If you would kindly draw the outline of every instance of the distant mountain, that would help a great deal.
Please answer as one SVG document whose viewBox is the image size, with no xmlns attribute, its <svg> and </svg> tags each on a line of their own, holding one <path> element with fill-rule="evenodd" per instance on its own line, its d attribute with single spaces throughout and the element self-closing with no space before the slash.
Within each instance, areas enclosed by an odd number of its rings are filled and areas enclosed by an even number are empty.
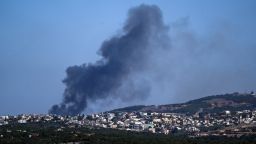
<svg viewBox="0 0 256 144">
<path fill-rule="evenodd" d="M 177 104 L 157 105 L 159 106 L 153 105 L 148 106 L 142 105 L 130 106 L 128 107 L 116 109 L 111 111 L 112 112 L 130 112 L 134 111 L 139 112 L 159 112 L 174 113 L 193 114 L 197 112 L 210 112 L 208 113 L 216 112 L 220 112 L 225 110 L 236 111 L 250 109 L 256 109 L 256 98 L 255 93 L 251 92 L 252 93 L 239 93 L 235 92 L 237 93 L 219 95 L 209 96 L 189 101 L 184 103 Z"/>
</svg>

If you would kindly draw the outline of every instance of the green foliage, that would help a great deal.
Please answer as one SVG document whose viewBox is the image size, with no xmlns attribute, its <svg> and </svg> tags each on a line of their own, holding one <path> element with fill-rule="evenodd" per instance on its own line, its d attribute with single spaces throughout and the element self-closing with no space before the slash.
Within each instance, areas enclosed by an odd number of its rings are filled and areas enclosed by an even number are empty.
<svg viewBox="0 0 256 144">
<path fill-rule="evenodd" d="M 177 135 L 179 136 L 172 135 L 168 135 L 147 133 L 139 132 L 123 131 L 111 129 L 101 129 L 81 127 L 79 128 L 64 128 L 63 131 L 56 131 L 60 127 L 51 123 L 46 123 L 42 124 L 22 124 L 6 126 L 0 126 L 0 135 L 4 135 L 4 137 L 0 139 L 0 144 L 23 143 L 31 144 L 38 143 L 36 144 L 51 143 L 57 143 L 78 142 L 86 144 L 207 144 L 251 144 L 256 143 L 256 138 L 253 136 L 244 136 L 239 138 L 217 137 L 206 137 L 190 138 L 183 135 Z M 7 130 L 12 131 L 7 133 Z M 26 132 L 22 131 L 26 130 Z M 31 137 L 28 136 L 31 135 Z"/>
<path fill-rule="evenodd" d="M 185 103 L 179 104 L 175 104 L 161 105 L 157 107 L 155 106 L 146 106 L 142 105 L 134 106 L 127 107 L 114 110 L 112 111 L 125 112 L 142 111 L 146 111 L 167 112 L 178 113 L 189 114 L 193 114 L 203 109 L 204 112 L 213 113 L 217 113 L 225 111 L 223 110 L 237 111 L 249 109 L 255 109 L 256 105 L 256 98 L 254 95 L 246 93 L 246 94 L 233 93 L 231 94 L 227 94 L 211 96 L 208 96 L 194 100 L 189 101 Z M 229 101 L 234 103 L 234 105 L 227 105 L 212 107 L 211 104 L 207 103 L 207 101 L 210 101 L 215 99 L 215 100 L 219 99 L 220 103 L 222 101 Z"/>
</svg>

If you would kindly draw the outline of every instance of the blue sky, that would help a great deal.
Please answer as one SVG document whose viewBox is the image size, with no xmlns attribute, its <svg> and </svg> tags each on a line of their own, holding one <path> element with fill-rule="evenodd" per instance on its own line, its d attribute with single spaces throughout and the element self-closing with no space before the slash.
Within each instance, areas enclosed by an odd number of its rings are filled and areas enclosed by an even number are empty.
<svg viewBox="0 0 256 144">
<path fill-rule="evenodd" d="M 0 7 L 0 81 L 0 114 L 37 113 L 46 113 L 51 106 L 61 101 L 64 87 L 61 81 L 65 78 L 65 70 L 68 66 L 75 65 L 97 61 L 100 57 L 96 54 L 102 42 L 119 32 L 126 18 L 129 8 L 143 4 L 156 4 L 162 11 L 165 23 L 171 25 L 181 19 L 189 18 L 189 29 L 199 36 L 204 37 L 218 30 L 220 26 L 227 25 L 231 29 L 234 39 L 240 41 L 238 44 L 255 48 L 256 28 L 256 1 L 252 0 L 167 0 L 155 0 L 141 1 L 143 0 L 127 1 L 111 0 L 105 1 L 99 0 L 83 1 L 78 0 L 74 1 L 60 0 L 51 1 L 17 0 L 0 0 Z M 240 58 L 246 59 L 248 52 L 256 52 L 250 48 Z M 254 62 L 250 63 L 255 68 Z M 159 101 L 156 103 L 163 103 L 163 101 Z M 183 98 L 178 101 L 184 101 Z M 256 59 L 250 59 L 249 61 Z"/>
</svg>

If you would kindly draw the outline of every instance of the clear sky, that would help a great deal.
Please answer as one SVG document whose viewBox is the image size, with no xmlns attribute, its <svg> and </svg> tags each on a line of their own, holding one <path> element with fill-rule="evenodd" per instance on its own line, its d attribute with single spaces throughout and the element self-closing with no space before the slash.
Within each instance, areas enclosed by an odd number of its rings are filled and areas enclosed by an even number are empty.
<svg viewBox="0 0 256 144">
<path fill-rule="evenodd" d="M 164 21 L 167 25 L 171 25 L 183 19 L 189 19 L 189 29 L 199 36 L 203 37 L 208 35 L 221 27 L 224 31 L 228 30 L 224 27 L 228 24 L 228 29 L 231 29 L 234 39 L 240 44 L 249 47 L 239 58 L 246 59 L 248 54 L 256 56 L 255 50 L 256 46 L 256 1 L 254 0 L 150 0 L 122 0 L 82 0 L 73 1 L 69 0 L 46 0 L 42 1 L 36 0 L 1 0 L 0 3 L 0 94 L 0 114 L 37 113 L 46 113 L 51 106 L 61 101 L 64 88 L 62 81 L 65 77 L 65 71 L 68 66 L 81 64 L 96 61 L 100 58 L 96 53 L 104 40 L 109 38 L 119 32 L 126 18 L 129 8 L 143 4 L 155 4 L 162 10 Z M 255 68 L 256 59 L 248 57 L 249 65 Z M 173 100 L 176 98 L 170 98 L 170 103 L 176 102 L 187 101 L 184 99 Z M 157 100 L 149 103 L 166 103 L 166 101 Z M 253 85 L 249 85 L 247 89 L 252 89 Z M 255 80 L 256 74 L 250 78 Z"/>
</svg>

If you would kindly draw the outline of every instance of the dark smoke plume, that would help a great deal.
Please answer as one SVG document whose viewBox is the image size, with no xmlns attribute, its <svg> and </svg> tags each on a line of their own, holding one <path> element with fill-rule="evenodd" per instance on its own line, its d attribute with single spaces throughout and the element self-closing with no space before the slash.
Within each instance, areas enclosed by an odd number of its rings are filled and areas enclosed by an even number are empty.
<svg viewBox="0 0 256 144">
<path fill-rule="evenodd" d="M 100 48 L 99 53 L 102 57 L 102 59 L 93 64 L 84 64 L 80 66 L 74 66 L 68 67 L 66 71 L 67 75 L 63 82 L 66 86 L 63 101 L 58 105 L 54 105 L 49 111 L 49 113 L 58 114 L 65 114 L 72 115 L 81 113 L 85 110 L 89 101 L 95 101 L 99 99 L 105 99 L 114 97 L 122 100 L 126 100 L 138 98 L 144 98 L 148 96 L 151 88 L 145 81 L 147 81 L 142 78 L 133 77 L 138 73 L 143 72 L 146 68 L 150 54 L 156 49 L 163 48 L 159 45 L 165 45 L 164 41 L 168 36 L 167 32 L 168 28 L 164 25 L 160 9 L 156 6 L 140 5 L 140 6 L 130 9 L 127 20 L 122 30 L 122 34 L 115 36 L 110 39 L 105 41 Z M 142 81 L 138 83 L 136 80 Z M 138 76 L 140 77 L 144 74 Z"/>
</svg>

